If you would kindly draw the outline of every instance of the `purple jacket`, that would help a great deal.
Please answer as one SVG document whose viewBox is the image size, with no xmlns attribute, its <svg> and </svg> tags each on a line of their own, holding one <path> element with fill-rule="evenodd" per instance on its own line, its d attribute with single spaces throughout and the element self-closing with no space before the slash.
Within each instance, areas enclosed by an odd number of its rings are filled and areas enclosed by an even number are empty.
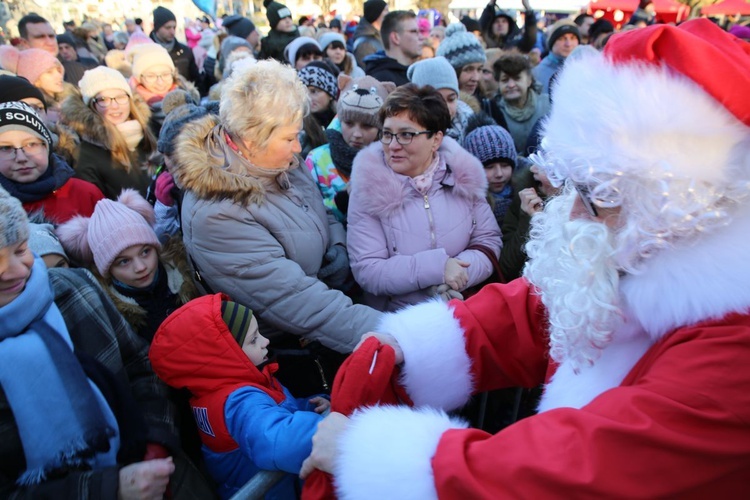
<svg viewBox="0 0 750 500">
<path fill-rule="evenodd" d="M 354 277 L 366 293 L 367 304 L 381 310 L 395 310 L 406 305 L 418 303 L 433 295 L 435 286 L 444 283 L 444 269 L 448 258 L 454 257 L 468 262 L 469 286 L 479 283 L 489 277 L 493 270 L 489 259 L 479 251 L 465 249 L 474 244 L 490 248 L 498 256 L 502 245 L 500 230 L 486 200 L 487 181 L 481 163 L 450 138 L 445 137 L 438 152 L 441 161 L 426 198 L 412 187 L 408 177 L 396 173 L 386 164 L 381 145 L 378 141 L 361 151 L 354 160 L 348 216 L 347 245 Z"/>
</svg>

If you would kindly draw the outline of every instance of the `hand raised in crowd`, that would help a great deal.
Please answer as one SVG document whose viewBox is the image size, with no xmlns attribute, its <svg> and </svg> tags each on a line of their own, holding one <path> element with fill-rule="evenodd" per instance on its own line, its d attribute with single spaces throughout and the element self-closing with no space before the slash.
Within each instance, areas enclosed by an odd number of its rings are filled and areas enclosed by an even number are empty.
<svg viewBox="0 0 750 500">
<path fill-rule="evenodd" d="M 314 411 L 319 414 L 323 414 L 327 412 L 330 408 L 331 404 L 329 400 L 323 397 L 314 397 L 308 400 L 310 403 L 315 405 Z"/>
<path fill-rule="evenodd" d="M 533 188 L 527 188 L 519 191 L 520 205 L 521 210 L 530 216 L 533 216 L 534 214 L 543 210 L 544 205 L 543 201 L 536 190 Z"/>
<path fill-rule="evenodd" d="M 313 445 L 310 456 L 303 462 L 300 474 L 300 478 L 305 479 L 313 470 L 318 469 L 325 472 L 332 473 L 334 461 L 338 454 L 338 441 L 341 435 L 347 428 L 349 422 L 349 418 L 340 413 L 333 412 L 319 423 L 315 434 L 312 439 Z"/>
<path fill-rule="evenodd" d="M 166 490 L 171 475 L 175 469 L 172 457 L 135 463 L 122 468 L 119 472 L 118 500 L 147 500 L 151 499 L 161 500 Z"/>
<path fill-rule="evenodd" d="M 162 172 L 157 178 L 155 184 L 155 195 L 158 201 L 169 208 L 174 204 L 174 200 L 171 191 L 175 184 L 172 174 L 168 172 Z"/>
<path fill-rule="evenodd" d="M 468 284 L 469 277 L 466 268 L 469 268 L 470 263 L 453 258 L 449 258 L 445 265 L 444 276 L 444 282 L 454 290 L 459 291 L 464 289 Z"/>
</svg>

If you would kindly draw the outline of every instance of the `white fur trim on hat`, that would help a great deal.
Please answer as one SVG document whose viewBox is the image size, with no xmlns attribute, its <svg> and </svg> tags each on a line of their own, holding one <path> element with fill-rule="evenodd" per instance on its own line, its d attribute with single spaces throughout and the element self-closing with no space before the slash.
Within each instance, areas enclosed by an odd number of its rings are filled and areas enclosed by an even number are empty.
<svg viewBox="0 0 750 500">
<path fill-rule="evenodd" d="M 174 70 L 175 66 L 169 53 L 165 48 L 157 44 L 144 44 L 135 47 L 131 53 L 133 58 L 132 73 L 136 79 L 140 78 L 141 74 L 150 68 L 159 65 L 164 65 Z"/>
<path fill-rule="evenodd" d="M 453 410 L 466 404 L 473 391 L 473 384 L 471 372 L 471 362 L 465 350 L 464 331 L 449 305 L 441 300 L 432 300 L 424 303 L 408 307 L 397 312 L 384 315 L 375 331 L 391 334 L 395 337 L 404 353 L 404 364 L 401 381 L 416 406 L 424 405 L 447 410 Z"/>
<path fill-rule="evenodd" d="M 702 181 L 719 186 L 736 181 L 732 165 L 737 146 L 749 139 L 748 128 L 691 80 L 664 67 L 634 63 L 613 64 L 602 55 L 589 55 L 578 60 L 567 61 L 554 88 L 555 104 L 545 126 L 543 150 L 553 152 L 563 176 L 570 173 L 570 166 L 584 158 L 596 172 L 629 176 L 636 175 L 653 176 L 649 173 L 658 170 L 665 174 Z M 586 165 L 580 171 L 590 170 Z"/>
<path fill-rule="evenodd" d="M 83 102 L 87 105 L 96 95 L 105 90 L 116 89 L 122 90 L 132 97 L 132 91 L 125 77 L 117 70 L 103 66 L 100 66 L 86 71 L 78 84 L 82 95 Z"/>
<path fill-rule="evenodd" d="M 334 466 L 335 486 L 338 497 L 348 499 L 417 499 L 424 500 L 437 498 L 431 459 L 435 454 L 442 435 L 449 429 L 463 429 L 468 426 L 463 422 L 449 417 L 443 412 L 429 408 L 413 409 L 403 407 L 384 406 L 365 409 L 354 413 L 347 428 L 338 444 L 338 455 Z"/>
</svg>

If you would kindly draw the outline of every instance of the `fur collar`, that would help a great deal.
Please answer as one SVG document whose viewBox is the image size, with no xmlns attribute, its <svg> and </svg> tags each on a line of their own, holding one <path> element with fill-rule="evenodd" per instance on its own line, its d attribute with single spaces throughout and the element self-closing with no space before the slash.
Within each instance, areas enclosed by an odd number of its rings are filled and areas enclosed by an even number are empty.
<svg viewBox="0 0 750 500">
<path fill-rule="evenodd" d="M 83 140 L 108 150 L 112 149 L 107 136 L 103 117 L 83 102 L 80 91 L 76 91 L 66 98 L 61 107 L 61 112 L 64 118 L 64 127 L 61 127 L 61 143 L 79 143 L 74 137 L 63 139 L 63 135 L 73 133 Z M 151 115 L 148 105 L 137 94 L 133 93 L 133 102 L 148 121 Z"/>
<path fill-rule="evenodd" d="M 562 407 L 580 408 L 608 389 L 618 386 L 634 366 L 654 343 L 676 329 L 705 321 L 721 319 L 731 313 L 746 313 L 750 311 L 750 265 L 746 253 L 746 235 L 750 230 L 750 206 L 744 206 L 736 215 L 732 223 L 712 233 L 656 256 L 650 260 L 642 273 L 624 278 L 620 286 L 626 322 L 616 333 L 612 342 L 593 365 L 575 374 L 567 362 L 561 365 L 545 389 L 538 411 Z"/>
<path fill-rule="evenodd" d="M 265 189 L 261 181 L 255 177 L 238 175 L 226 171 L 225 158 L 210 154 L 206 141 L 211 132 L 219 124 L 218 117 L 210 115 L 186 124 L 177 139 L 175 151 L 176 162 L 178 167 L 174 173 L 177 183 L 187 190 L 193 191 L 200 199 L 216 200 L 231 199 L 236 203 L 247 204 L 260 203 L 264 200 Z"/>
<path fill-rule="evenodd" d="M 351 182 L 353 190 L 357 189 L 359 199 L 365 212 L 372 214 L 384 214 L 389 215 L 401 209 L 407 196 L 413 189 L 406 177 L 395 173 L 385 162 L 381 143 L 376 141 L 361 151 L 354 160 Z M 469 153 L 459 146 L 457 142 L 449 137 L 444 137 L 442 144 L 438 151 L 449 170 L 448 175 L 444 177 L 442 172 L 435 173 L 435 181 L 452 187 L 453 193 L 468 200 L 485 199 L 487 190 L 487 181 L 481 163 Z"/>
</svg>

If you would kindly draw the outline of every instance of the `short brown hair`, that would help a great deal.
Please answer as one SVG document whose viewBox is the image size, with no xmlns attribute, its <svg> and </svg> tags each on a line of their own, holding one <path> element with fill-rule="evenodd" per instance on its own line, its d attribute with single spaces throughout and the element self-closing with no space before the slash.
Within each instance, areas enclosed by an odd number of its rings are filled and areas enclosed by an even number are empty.
<svg viewBox="0 0 750 500">
<path fill-rule="evenodd" d="M 406 112 L 411 120 L 416 122 L 427 130 L 435 132 L 445 132 L 451 125 L 450 113 L 443 97 L 430 84 L 420 87 L 412 83 L 398 87 L 389 94 L 379 113 L 379 117 L 381 124 L 388 118 Z"/>
<path fill-rule="evenodd" d="M 495 80 L 499 81 L 501 71 L 514 78 L 521 74 L 523 71 L 527 71 L 531 76 L 531 64 L 527 56 L 517 52 L 509 52 L 503 54 L 493 65 L 493 75 Z"/>
</svg>

